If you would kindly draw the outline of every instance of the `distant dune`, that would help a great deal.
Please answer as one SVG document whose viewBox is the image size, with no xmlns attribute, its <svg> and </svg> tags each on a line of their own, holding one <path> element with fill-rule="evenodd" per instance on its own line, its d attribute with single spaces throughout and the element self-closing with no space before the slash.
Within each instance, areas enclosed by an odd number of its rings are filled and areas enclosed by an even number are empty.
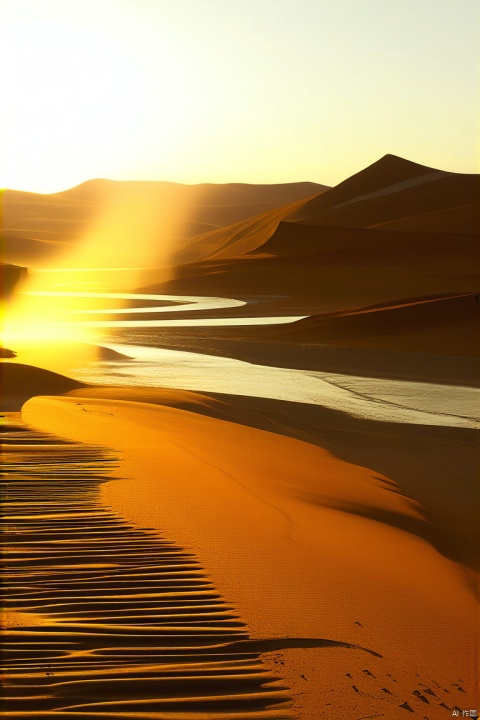
<svg viewBox="0 0 480 720">
<path fill-rule="evenodd" d="M 344 347 L 369 348 L 459 356 L 480 357 L 480 294 L 470 294 L 457 296 L 414 299 L 397 305 L 372 306 L 341 312 L 318 315 L 304 319 L 276 331 L 278 335 L 304 342 L 315 342 Z"/>
<path fill-rule="evenodd" d="M 352 227 L 368 227 L 463 205 L 470 205 L 478 201 L 480 190 L 480 177 L 476 175 L 449 173 L 422 166 L 392 155 L 387 155 L 377 162 L 302 206 L 290 219 L 312 225 Z M 411 222 L 409 229 L 424 229 Z M 451 223 L 448 232 L 452 230 Z"/>
<path fill-rule="evenodd" d="M 52 194 L 39 194 L 9 190 L 5 191 L 3 197 L 3 259 L 10 262 L 25 262 L 29 264 L 37 264 L 54 257 L 60 246 L 54 244 L 69 244 L 75 241 L 88 227 L 107 203 L 113 206 L 127 202 L 134 196 L 144 200 L 161 213 L 163 209 L 170 214 L 178 213 L 177 235 L 181 238 L 190 238 L 217 228 L 233 224 L 263 212 L 315 195 L 324 190 L 325 186 L 307 182 L 266 185 L 230 184 L 210 184 L 188 185 L 165 182 L 118 182 L 106 180 L 92 180 L 64 192 Z M 159 243 L 170 235 L 160 222 L 157 229 Z"/>
<path fill-rule="evenodd" d="M 455 174 L 432 169 L 391 155 L 387 155 L 337 186 L 316 195 L 259 215 L 225 228 L 202 234 L 185 244 L 176 256 L 175 279 L 160 285 L 151 284 L 149 289 L 186 294 L 257 296 L 284 308 L 306 308 L 315 313 L 418 297 L 474 292 L 478 290 L 478 268 L 480 261 L 480 238 L 477 220 L 479 208 L 480 176 Z"/>
</svg>

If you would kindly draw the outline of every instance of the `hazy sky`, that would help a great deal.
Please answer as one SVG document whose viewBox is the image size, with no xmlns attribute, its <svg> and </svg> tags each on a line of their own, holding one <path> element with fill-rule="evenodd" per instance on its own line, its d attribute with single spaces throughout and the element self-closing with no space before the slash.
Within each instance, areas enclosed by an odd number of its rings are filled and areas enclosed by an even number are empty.
<svg viewBox="0 0 480 720">
<path fill-rule="evenodd" d="M 161 179 L 182 182 L 281 182 L 307 180 L 333 185 L 389 152 L 442 169 L 463 172 L 479 172 L 479 90 L 480 2 L 467 0 L 0 0 L 0 185 L 46 192 L 60 190 L 96 176 L 117 179 Z"/>
</svg>

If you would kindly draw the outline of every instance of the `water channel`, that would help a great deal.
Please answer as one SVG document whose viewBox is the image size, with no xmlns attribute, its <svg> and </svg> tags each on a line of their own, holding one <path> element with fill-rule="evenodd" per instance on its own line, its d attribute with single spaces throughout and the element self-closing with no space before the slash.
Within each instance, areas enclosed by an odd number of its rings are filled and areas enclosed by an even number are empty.
<svg viewBox="0 0 480 720">
<path fill-rule="evenodd" d="M 360 377 L 327 372 L 280 368 L 254 364 L 226 357 L 140 345 L 135 342 L 134 328 L 224 325 L 278 324 L 297 321 L 302 316 L 268 317 L 248 317 L 181 319 L 162 319 L 163 313 L 208 310 L 246 307 L 246 302 L 235 299 L 143 294 L 86 293 L 70 293 L 76 297 L 178 303 L 161 307 L 128 307 L 82 311 L 83 314 L 121 315 L 121 319 L 82 319 L 78 324 L 89 327 L 121 330 L 122 343 L 101 343 L 106 347 L 127 357 L 117 357 L 113 360 L 100 360 L 79 366 L 70 374 L 79 380 L 96 384 L 179 388 L 201 392 L 210 392 L 259 397 L 319 405 L 363 418 L 389 422 L 422 424 L 472 428 L 478 426 L 478 409 L 480 405 L 480 390 L 476 388 L 419 382 Z M 147 312 L 155 316 L 150 320 L 135 320 L 135 314 Z M 48 293 L 65 297 L 69 293 Z"/>
</svg>

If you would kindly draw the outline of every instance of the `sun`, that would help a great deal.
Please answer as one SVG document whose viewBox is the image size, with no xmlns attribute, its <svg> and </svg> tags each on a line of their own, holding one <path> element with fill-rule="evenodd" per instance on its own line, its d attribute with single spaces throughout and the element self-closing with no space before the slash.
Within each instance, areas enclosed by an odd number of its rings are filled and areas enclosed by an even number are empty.
<svg viewBox="0 0 480 720">
<path fill-rule="evenodd" d="M 188 93 L 188 75 L 185 64 L 175 54 L 174 44 L 167 36 L 152 38 L 146 54 L 134 32 L 127 27 L 127 16 L 123 13 L 123 25 L 114 22 L 118 12 L 118 1 L 108 15 L 89 12 L 84 20 L 76 3 L 54 5 L 55 13 L 41 12 L 49 2 L 20 3 L 23 10 L 17 12 L 15 3 L 7 1 L 9 11 L 0 31 L 0 79 L 2 102 L 0 121 L 0 187 L 48 193 L 63 190 L 93 177 L 114 177 L 129 170 L 143 153 L 147 157 L 152 145 L 163 147 L 166 157 L 178 145 L 184 99 Z M 156 120 L 154 128 L 151 124 L 153 116 Z"/>
<path fill-rule="evenodd" d="M 134 131 L 135 113 L 131 110 L 141 102 L 141 86 L 125 49 L 94 30 L 62 22 L 46 22 L 38 18 L 13 18 L 2 38 L 2 112 L 0 120 L 1 186 L 25 189 L 25 184 L 40 192 L 56 191 L 77 183 L 82 173 L 87 178 L 93 160 L 100 157 L 108 164 L 121 142 L 128 144 Z"/>
</svg>

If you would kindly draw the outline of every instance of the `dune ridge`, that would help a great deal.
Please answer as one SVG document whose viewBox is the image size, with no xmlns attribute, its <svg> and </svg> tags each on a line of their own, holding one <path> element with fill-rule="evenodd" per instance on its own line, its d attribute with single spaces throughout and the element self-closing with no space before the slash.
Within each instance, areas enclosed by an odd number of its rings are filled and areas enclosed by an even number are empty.
<svg viewBox="0 0 480 720">
<path fill-rule="evenodd" d="M 0 411 L 18 411 L 26 400 L 40 392 L 55 394 L 60 394 L 85 386 L 82 383 L 55 372 L 21 363 L 2 362 L 0 364 Z"/>
<path fill-rule="evenodd" d="M 290 219 L 312 225 L 353 227 L 367 227 L 426 213 L 478 202 L 480 190 L 480 176 L 473 174 L 450 173 L 422 166 L 392 155 L 387 155 L 376 162 L 319 196 L 304 204 Z"/>
<path fill-rule="evenodd" d="M 479 225 L 476 221 L 480 188 L 480 176 L 450 173 L 425 167 L 390 154 L 341 183 L 315 196 L 255 217 L 238 224 L 198 236 L 176 255 L 175 277 L 166 282 L 148 284 L 149 291 L 214 295 L 232 295 L 252 300 L 258 312 L 267 307 L 269 312 L 289 309 L 293 315 L 302 308 L 315 314 L 387 302 L 407 302 L 410 297 L 471 293 L 478 291 L 478 274 L 476 270 L 480 261 Z"/>
<path fill-rule="evenodd" d="M 189 263 L 201 260 L 211 260 L 225 258 L 234 258 L 253 251 L 263 245 L 272 235 L 283 219 L 288 217 L 307 201 L 303 199 L 287 205 L 282 205 L 279 209 L 270 210 L 232 225 L 195 237 L 191 243 L 177 253 L 174 261 L 179 264 Z"/>
<path fill-rule="evenodd" d="M 418 214 L 413 216 L 378 224 L 370 227 L 377 229 L 432 232 L 451 233 L 471 233 L 480 234 L 480 201 L 467 204 L 462 204 L 458 206 Z"/>
</svg>

